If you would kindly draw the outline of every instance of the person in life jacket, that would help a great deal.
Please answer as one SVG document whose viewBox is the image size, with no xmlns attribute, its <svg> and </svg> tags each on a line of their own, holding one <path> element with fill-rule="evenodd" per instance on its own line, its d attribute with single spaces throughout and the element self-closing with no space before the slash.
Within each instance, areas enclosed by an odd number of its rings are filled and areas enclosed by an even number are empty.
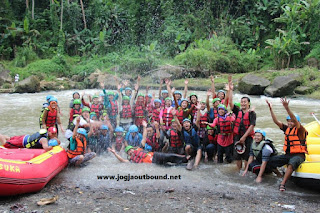
<svg viewBox="0 0 320 213">
<path fill-rule="evenodd" d="M 133 106 L 132 108 L 134 100 L 129 98 L 128 96 L 124 96 L 120 95 L 119 98 L 119 102 L 123 104 L 120 107 L 120 126 L 123 127 L 125 131 L 128 131 L 130 126 L 133 124 L 133 119 L 134 115 Z"/>
<path fill-rule="evenodd" d="M 273 171 L 272 170 L 268 164 L 268 162 L 272 156 L 273 156 L 277 155 L 277 151 L 272 143 L 272 141 L 268 139 L 266 139 L 266 135 L 265 131 L 258 129 L 255 130 L 254 141 L 250 149 L 249 158 L 248 163 L 242 175 L 243 176 L 245 176 L 249 169 L 249 171 L 251 171 L 257 175 L 257 178 L 254 180 L 259 184 L 262 180 L 262 176 L 266 173 L 270 173 Z M 278 174 L 279 174 L 278 170 L 276 170 Z"/>
<path fill-rule="evenodd" d="M 160 151 L 160 147 L 161 148 L 159 143 L 160 133 L 159 124 L 156 122 L 154 123 L 155 129 L 149 124 L 149 126 L 146 121 L 143 121 L 142 126 L 143 124 L 143 133 L 141 142 L 141 146 L 147 151 L 152 151 L 152 152 L 156 151 Z"/>
<path fill-rule="evenodd" d="M 232 114 L 228 113 L 226 106 L 222 104 L 218 105 L 218 117 L 214 119 L 213 123 L 212 124 L 208 124 L 211 128 L 217 127 L 217 131 L 218 135 L 217 141 L 218 147 L 217 146 L 218 163 L 223 163 L 223 157 L 224 153 L 226 156 L 226 160 L 229 164 L 230 163 L 232 162 L 233 142 L 233 131 L 232 127 L 235 120 L 235 118 L 234 114 Z"/>
<path fill-rule="evenodd" d="M 207 103 L 207 109 L 209 106 L 208 114 L 209 118 L 209 122 L 211 122 L 212 123 L 214 119 L 218 116 L 218 105 L 221 104 L 221 99 L 217 98 L 214 98 L 212 102 L 213 106 L 211 109 L 209 103 L 209 98 L 211 93 L 209 90 L 207 93 L 206 105 Z"/>
<path fill-rule="evenodd" d="M 149 152 L 140 148 L 136 148 L 132 146 L 126 146 L 125 151 L 128 155 L 129 160 L 122 158 L 119 154 L 118 155 L 114 149 L 109 149 L 107 150 L 113 153 L 118 160 L 123 163 L 130 163 L 128 162 L 137 163 L 154 163 L 160 165 L 165 165 L 168 163 L 172 163 L 177 164 L 186 163 L 188 160 L 185 155 L 181 155 L 170 153 L 153 152 Z"/>
<path fill-rule="evenodd" d="M 181 122 L 177 123 L 177 129 L 182 132 L 182 140 L 184 141 L 185 147 L 185 153 L 187 157 L 189 160 L 188 164 L 186 168 L 188 170 L 192 170 L 193 168 L 197 168 L 200 162 L 202 154 L 199 136 L 197 134 L 197 128 L 196 126 L 192 126 L 192 124 L 191 120 L 187 118 L 183 120 L 183 125 L 179 124 Z M 172 112 L 173 116 L 174 114 L 174 119 L 177 119 L 176 112 L 175 108 Z"/>
<path fill-rule="evenodd" d="M 89 108 L 90 108 L 90 112 L 95 112 L 98 120 L 99 119 L 100 119 L 101 114 L 102 115 L 103 106 L 104 105 L 99 102 L 99 96 L 97 95 L 93 95 L 92 98 L 92 103 L 89 103 L 84 100 L 84 96 L 83 94 L 81 101 L 82 99 L 82 103 L 84 107 L 85 106 Z M 89 94 L 89 99 L 91 102 L 91 97 Z"/>
<path fill-rule="evenodd" d="M 4 146 L 6 148 L 34 148 L 39 149 L 43 148 L 45 151 L 49 151 L 53 148 L 52 147 L 60 144 L 60 140 L 57 137 L 57 130 L 55 127 L 51 127 L 47 130 L 48 129 L 40 129 L 39 132 L 29 135 L 12 136 L 12 137 L 5 135 L 1 135 L 0 133 L 0 145 Z M 56 140 L 56 143 L 54 144 L 49 143 L 50 140 Z"/>
<path fill-rule="evenodd" d="M 130 146 L 139 147 L 141 146 L 142 137 L 142 135 L 143 134 L 139 133 L 139 130 L 137 126 L 135 125 L 131 125 L 133 126 L 130 126 L 129 130 L 126 135 L 125 140 L 125 146 L 132 145 Z"/>
<path fill-rule="evenodd" d="M 142 124 L 143 121 L 146 121 L 146 114 L 147 116 L 146 107 L 146 102 L 144 94 L 140 93 L 137 96 L 137 100 L 133 108 L 134 108 L 135 121 L 134 122 L 137 127 L 141 130 L 140 132 L 142 132 L 143 127 Z"/>
<path fill-rule="evenodd" d="M 90 150 L 91 150 L 95 152 L 99 155 L 107 151 L 107 148 L 111 146 L 113 134 L 113 128 L 109 121 L 106 121 L 106 122 L 98 127 L 100 128 L 95 131 L 92 130 L 95 129 L 91 127 L 89 133 L 88 132 L 89 144 Z M 91 137 L 93 137 L 93 139 L 91 142 Z"/>
<path fill-rule="evenodd" d="M 250 98 L 248 97 L 242 97 L 240 102 L 241 106 L 241 108 L 239 111 L 237 107 L 234 107 L 232 96 L 231 94 L 229 97 L 230 102 L 230 106 L 234 108 L 230 109 L 233 111 L 236 116 L 236 119 L 234 123 L 233 134 L 234 132 L 234 143 L 238 142 L 246 147 L 244 153 L 240 154 L 238 152 L 234 151 L 234 158 L 236 161 L 239 172 L 242 167 L 242 162 L 244 159 L 244 167 L 246 167 L 249 156 L 249 153 L 251 145 L 253 140 L 254 132 L 254 127 L 256 124 L 256 113 L 252 110 L 250 108 Z M 233 86 L 230 82 L 229 90 L 233 91 Z"/>
<path fill-rule="evenodd" d="M 161 125 L 165 127 L 165 130 L 169 130 L 171 125 L 171 122 L 173 118 L 172 111 L 174 108 L 170 105 L 172 105 L 172 99 L 169 97 L 168 96 L 165 100 L 165 108 L 161 110 L 160 115 L 160 121 Z"/>
<path fill-rule="evenodd" d="M 206 130 L 207 128 L 207 131 L 203 139 L 203 143 L 204 157 L 205 157 L 204 162 L 213 161 L 215 160 L 215 158 L 217 151 L 217 143 L 215 134 L 216 130 L 215 129 L 217 128 L 212 128 L 211 126 L 207 125 Z"/>
<path fill-rule="evenodd" d="M 64 133 L 64 129 L 62 125 L 60 120 L 60 116 L 57 109 L 57 104 L 58 100 L 54 97 L 51 97 L 49 101 L 49 106 L 43 111 L 42 118 L 42 127 L 43 129 L 47 129 L 50 127 L 57 127 L 57 123 L 59 125 L 62 132 Z"/>
<path fill-rule="evenodd" d="M 307 149 L 306 138 L 308 133 L 305 128 L 301 125 L 299 116 L 293 114 L 289 107 L 289 101 L 285 98 L 280 98 L 281 102 L 283 106 L 288 114 L 287 119 L 287 125 L 278 120 L 274 113 L 272 108 L 272 104 L 267 100 L 266 101 L 269 107 L 272 119 L 275 124 L 284 132 L 285 136 L 284 140 L 285 140 L 283 149 L 284 149 L 285 154 L 275 156 L 270 159 L 269 163 L 272 168 L 280 167 L 287 164 L 287 168 L 282 181 L 281 182 L 279 188 L 280 191 L 286 191 L 285 185 L 287 181 L 291 176 L 293 172 L 299 167 L 299 165 L 305 161 L 305 154 L 307 153 Z"/>
<path fill-rule="evenodd" d="M 165 104 L 165 98 L 169 97 L 169 95 L 168 90 L 162 90 L 162 86 L 164 82 L 164 80 L 162 79 L 160 80 L 159 93 L 159 99 L 161 102 L 161 108 L 164 108 Z"/>
<path fill-rule="evenodd" d="M 184 154 L 184 144 L 181 138 L 182 136 L 181 130 L 180 132 L 178 129 L 177 122 L 179 122 L 178 120 L 172 119 L 171 126 L 171 127 L 169 130 L 165 131 L 164 132 L 165 137 L 170 141 L 166 143 L 162 150 L 164 152 L 174 153 L 179 154 Z"/>
<path fill-rule="evenodd" d="M 70 139 L 70 143 L 67 151 L 67 155 L 69 160 L 69 165 L 76 166 L 80 166 L 84 164 L 86 162 L 92 159 L 96 156 L 96 153 L 87 151 L 87 131 L 83 128 L 79 128 L 80 122 L 80 117 L 76 117 L 76 123 L 75 128 L 74 128 L 72 137 Z"/>
<path fill-rule="evenodd" d="M 171 87 L 171 82 L 172 84 L 171 80 L 167 79 L 165 81 L 167 88 L 167 89 L 169 96 L 172 100 L 173 101 L 173 96 L 175 97 L 178 103 L 178 105 L 175 104 L 175 102 L 172 102 L 171 101 L 172 107 L 179 106 L 181 105 L 182 98 L 186 99 L 187 89 L 188 80 L 185 80 L 184 95 L 179 91 L 177 91 L 173 88 L 172 90 Z"/>
<path fill-rule="evenodd" d="M 70 109 L 69 123 L 73 121 L 74 119 L 74 115 L 81 115 L 82 110 L 81 107 L 81 100 L 79 99 L 75 99 L 73 102 L 73 108 Z"/>
<path fill-rule="evenodd" d="M 207 124 L 205 124 L 209 121 L 208 117 L 208 110 L 205 101 L 200 101 L 200 105 L 196 106 L 197 111 L 196 111 L 193 124 L 194 123 L 197 125 L 198 129 L 198 133 L 200 140 L 201 145 L 205 136 Z"/>
<path fill-rule="evenodd" d="M 123 128 L 121 127 L 116 127 L 116 129 L 114 131 L 114 136 L 112 140 L 112 146 L 111 146 L 113 150 L 117 150 L 115 151 L 120 152 L 124 150 L 125 146 L 125 133 Z"/>
<path fill-rule="evenodd" d="M 162 103 L 160 99 L 155 99 L 154 102 L 154 106 L 152 112 L 151 124 L 152 123 L 156 122 L 160 123 L 160 119 L 161 105 Z"/>
<path fill-rule="evenodd" d="M 114 129 L 117 125 L 117 118 L 119 110 L 118 103 L 117 101 L 119 97 L 119 94 L 111 91 L 107 92 L 106 91 L 104 88 L 104 84 L 101 84 L 102 89 L 103 87 L 103 92 L 105 96 L 104 103 L 103 102 L 104 108 L 107 112 L 110 122 Z M 119 84 L 118 87 L 119 89 Z"/>
</svg>

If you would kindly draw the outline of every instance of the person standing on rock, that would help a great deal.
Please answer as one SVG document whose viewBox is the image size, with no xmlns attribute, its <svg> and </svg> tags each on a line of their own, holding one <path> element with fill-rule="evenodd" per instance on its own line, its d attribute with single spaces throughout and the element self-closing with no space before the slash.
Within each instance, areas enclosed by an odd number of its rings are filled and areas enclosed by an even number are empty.
<svg viewBox="0 0 320 213">
<path fill-rule="evenodd" d="M 285 142 L 283 147 L 285 154 L 272 157 L 269 162 L 272 168 L 280 167 L 287 164 L 287 168 L 282 181 L 279 186 L 280 191 L 286 191 L 285 185 L 287 181 L 291 176 L 293 172 L 299 167 L 299 165 L 305 161 L 305 154 L 307 153 L 307 149 L 306 138 L 308 133 L 306 129 L 301 125 L 299 116 L 293 114 L 289 107 L 289 101 L 285 98 L 281 98 L 281 102 L 288 114 L 287 119 L 287 124 L 284 124 L 276 118 L 272 108 L 272 105 L 267 99 L 266 102 L 268 104 L 273 121 L 285 134 Z"/>
</svg>

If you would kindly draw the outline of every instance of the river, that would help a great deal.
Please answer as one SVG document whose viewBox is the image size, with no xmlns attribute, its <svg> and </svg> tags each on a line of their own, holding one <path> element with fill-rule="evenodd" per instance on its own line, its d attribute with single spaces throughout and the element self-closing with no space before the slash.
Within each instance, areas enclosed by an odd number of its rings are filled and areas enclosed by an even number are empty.
<svg viewBox="0 0 320 213">
<path fill-rule="evenodd" d="M 279 198 L 278 189 L 279 179 L 271 175 L 266 177 L 261 185 L 254 182 L 255 176 L 242 177 L 237 173 L 235 164 L 228 164 L 218 165 L 214 163 L 208 164 L 200 164 L 199 169 L 189 172 L 183 166 L 171 167 L 163 167 L 155 165 L 135 164 L 122 164 L 113 156 L 106 154 L 95 158 L 87 166 L 78 169 L 70 168 L 66 169 L 57 176 L 51 183 L 58 185 L 62 183 L 78 187 L 80 186 L 98 190 L 102 187 L 112 188 L 121 190 L 128 189 L 137 188 L 141 190 L 174 188 L 176 190 L 198 190 L 199 192 L 207 190 L 212 190 L 234 194 L 241 193 L 246 197 L 246 192 L 253 192 L 260 196 L 268 195 L 276 202 Z M 46 96 L 50 94 L 58 98 L 58 103 L 63 114 L 62 119 L 63 126 L 66 130 L 69 114 L 69 110 L 68 106 L 74 91 L 64 91 L 58 92 L 51 91 L 47 92 L 30 94 L 0 94 L 0 101 L 1 105 L 0 112 L 0 133 L 11 136 L 15 135 L 30 134 L 39 130 L 39 115 Z M 251 100 L 251 105 L 257 113 L 257 123 L 256 127 L 266 131 L 267 137 L 272 139 L 280 152 L 282 148 L 284 137 L 283 133 L 272 121 L 268 107 L 265 101 L 266 97 L 262 96 L 250 96 Z M 314 120 L 310 112 L 320 115 L 319 110 L 320 101 L 302 98 L 300 99 L 290 99 L 289 105 L 293 112 L 300 115 L 302 124 L 308 123 Z M 177 176 L 177 180 L 136 180 L 124 181 L 98 180 L 96 176 L 119 175 L 129 175 L 169 175 Z M 290 182 L 287 185 L 287 190 L 286 194 L 290 196 L 307 197 L 311 197 L 312 199 L 319 200 L 320 196 L 317 192 L 299 187 Z M 287 114 L 281 103 L 279 98 L 267 98 L 273 105 L 275 113 L 280 121 L 285 122 Z M 205 97 L 206 93 L 201 91 L 194 91 L 199 95 L 200 99 Z M 243 94 L 234 94 L 234 101 L 239 101 Z M 93 94 L 99 92 L 99 90 L 86 90 L 86 94 Z M 65 144 L 66 140 L 60 133 L 60 138 Z"/>
</svg>

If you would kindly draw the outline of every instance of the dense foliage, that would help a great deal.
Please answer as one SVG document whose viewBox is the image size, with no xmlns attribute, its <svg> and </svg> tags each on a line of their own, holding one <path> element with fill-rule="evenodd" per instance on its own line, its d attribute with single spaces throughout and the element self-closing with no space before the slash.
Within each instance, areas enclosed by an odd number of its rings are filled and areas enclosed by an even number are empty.
<svg viewBox="0 0 320 213">
<path fill-rule="evenodd" d="M 152 69 L 168 60 L 172 63 L 194 69 L 235 73 L 256 70 L 264 66 L 276 68 L 297 67 L 303 66 L 308 58 L 314 58 L 319 60 L 320 44 L 320 0 L 238 0 L 234 1 L 214 0 L 186 0 L 182 1 L 164 0 L 50 0 L 46 1 L 26 0 L 1 0 L 0 5 L 0 60 L 10 60 L 11 68 L 25 76 L 32 73 L 43 72 L 60 76 L 69 76 L 75 74 L 88 74 L 98 68 L 103 70 L 124 72 L 129 71 L 144 72 Z"/>
</svg>

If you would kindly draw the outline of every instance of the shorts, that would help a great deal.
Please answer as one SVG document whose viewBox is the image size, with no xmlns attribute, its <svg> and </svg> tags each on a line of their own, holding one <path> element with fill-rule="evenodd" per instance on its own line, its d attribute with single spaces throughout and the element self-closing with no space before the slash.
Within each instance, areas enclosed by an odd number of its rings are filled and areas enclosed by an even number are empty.
<svg viewBox="0 0 320 213">
<path fill-rule="evenodd" d="M 184 147 L 173 147 L 169 146 L 168 151 L 168 153 L 172 153 L 179 154 L 183 155 L 184 153 Z"/>
<path fill-rule="evenodd" d="M 184 155 L 180 155 L 172 153 L 168 153 L 154 152 L 152 160 L 152 164 L 153 163 L 161 165 L 164 165 L 170 162 L 171 163 L 179 164 L 183 163 L 187 163 L 187 160 L 185 156 Z"/>
<path fill-rule="evenodd" d="M 197 149 L 196 150 L 192 144 L 186 144 L 185 147 L 188 146 L 190 146 L 192 151 L 191 150 L 191 154 L 190 154 L 192 158 L 195 157 L 196 157 L 197 153 L 197 152 L 200 148 L 201 151 L 201 146 L 197 147 L 199 148 Z"/>
<path fill-rule="evenodd" d="M 233 154 L 234 152 L 234 160 L 243 160 L 248 161 L 249 157 L 250 148 L 252 144 L 253 140 L 253 138 L 249 136 L 248 136 L 245 141 L 245 144 L 246 148 L 244 153 L 242 154 L 238 154 L 236 150 L 234 148 Z M 239 141 L 239 139 L 242 137 L 238 135 L 235 135 L 234 138 L 234 142 Z"/>
<path fill-rule="evenodd" d="M 287 165 L 292 165 L 294 171 L 295 170 L 299 167 L 299 165 L 305 161 L 305 155 L 303 154 L 286 154 L 284 155 L 280 155 L 271 157 L 269 161 L 270 167 L 274 168 L 283 166 L 284 165 L 289 164 Z"/>
<path fill-rule="evenodd" d="M 10 137 L 10 139 L 6 141 L 6 143 L 4 145 L 5 148 L 24 148 L 23 143 L 23 142 L 25 135 L 21 135 L 23 136 L 16 136 Z"/>
</svg>

